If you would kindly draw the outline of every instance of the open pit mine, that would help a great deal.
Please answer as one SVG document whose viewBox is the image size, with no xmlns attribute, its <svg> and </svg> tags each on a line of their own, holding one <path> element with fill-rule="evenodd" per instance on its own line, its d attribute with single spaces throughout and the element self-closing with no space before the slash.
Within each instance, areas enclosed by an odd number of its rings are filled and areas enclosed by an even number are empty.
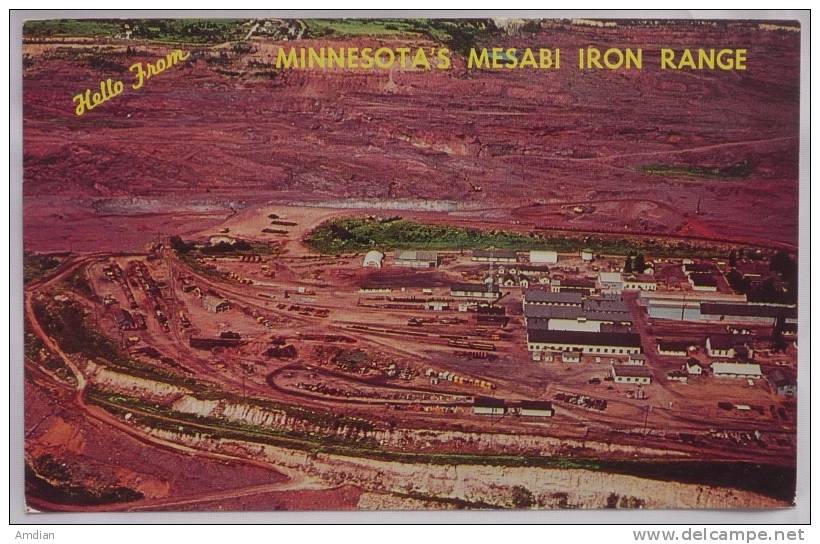
<svg viewBox="0 0 820 544">
<path fill-rule="evenodd" d="M 161 20 L 29 21 L 24 31 L 24 100 L 25 448 L 27 505 L 37 511 L 94 511 L 652 508 L 781 508 L 794 502 L 796 441 L 799 26 L 738 21 L 250 20 Z M 579 70 L 571 54 L 550 70 L 470 69 L 468 51 L 519 50 L 544 46 L 574 53 L 592 43 L 643 49 L 641 70 Z M 291 48 L 449 51 L 448 68 L 286 69 L 276 63 Z M 662 70 L 660 47 L 680 51 L 706 44 L 748 52 L 743 70 Z M 178 58 L 133 90 L 129 67 Z M 94 101 L 93 92 L 105 81 L 126 81 L 124 92 Z"/>
</svg>

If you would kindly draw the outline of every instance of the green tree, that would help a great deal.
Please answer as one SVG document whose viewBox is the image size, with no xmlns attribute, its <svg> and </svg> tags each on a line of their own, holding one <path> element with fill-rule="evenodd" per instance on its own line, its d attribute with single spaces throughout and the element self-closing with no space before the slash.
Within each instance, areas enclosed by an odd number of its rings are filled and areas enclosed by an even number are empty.
<svg viewBox="0 0 820 544">
<path fill-rule="evenodd" d="M 633 258 L 630 254 L 630 256 L 627 256 L 624 265 L 624 269 L 623 269 L 625 273 L 631 273 L 633 270 Z"/>
</svg>

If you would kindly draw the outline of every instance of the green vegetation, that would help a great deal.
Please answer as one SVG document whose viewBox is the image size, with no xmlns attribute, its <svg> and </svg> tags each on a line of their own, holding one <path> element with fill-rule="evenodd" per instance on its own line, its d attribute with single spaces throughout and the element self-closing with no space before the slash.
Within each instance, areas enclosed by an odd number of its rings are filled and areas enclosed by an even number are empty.
<svg viewBox="0 0 820 544">
<path fill-rule="evenodd" d="M 24 283 L 28 284 L 45 276 L 54 271 L 60 265 L 61 260 L 54 255 L 30 253 L 26 252 L 24 255 Z"/>
<path fill-rule="evenodd" d="M 248 19 L 63 19 L 59 20 L 34 20 L 25 22 L 24 34 L 27 38 L 48 37 L 123 37 L 127 35 L 134 39 L 164 42 L 179 42 L 201 44 L 210 44 L 241 41 L 256 21 Z M 410 38 L 426 37 L 444 44 L 457 53 L 466 54 L 480 36 L 496 32 L 495 23 L 488 19 L 301 19 L 306 31 L 304 37 L 336 37 L 343 38 L 369 36 L 385 38 L 405 37 Z"/>
<path fill-rule="evenodd" d="M 413 20 L 389 19 L 303 19 L 309 37 L 333 36 L 342 37 L 376 36 L 385 37 L 417 37 L 422 35 Z"/>
<path fill-rule="evenodd" d="M 213 263 L 204 263 L 203 259 L 209 257 L 227 257 L 247 255 L 278 255 L 281 251 L 281 245 L 236 239 L 234 243 L 228 243 L 222 240 L 216 244 L 206 243 L 202 244 L 186 241 L 177 235 L 170 239 L 171 246 L 177 255 L 186 265 L 199 274 L 223 280 L 227 274 L 218 271 Z"/>
<path fill-rule="evenodd" d="M 739 293 L 747 295 L 748 300 L 752 302 L 761 302 L 785 304 L 797 304 L 797 264 L 794 258 L 783 250 L 777 252 L 771 257 L 769 265 L 772 275 L 759 282 L 753 282 L 736 269 L 737 259 L 736 255 L 730 255 L 730 266 L 734 267 L 726 274 L 726 278 L 731 287 Z"/>
<path fill-rule="evenodd" d="M 87 270 L 85 266 L 78 266 L 66 279 L 66 281 L 71 288 L 74 289 L 86 297 L 93 300 L 97 298 L 92 286 L 87 277 Z"/>
<path fill-rule="evenodd" d="M 635 254 L 630 254 L 626 257 L 623 269 L 624 273 L 641 273 L 645 270 L 646 264 L 645 258 L 643 254 L 633 255 Z"/>
<path fill-rule="evenodd" d="M 50 453 L 38 457 L 30 463 L 26 462 L 25 473 L 26 491 L 31 495 L 53 503 L 77 505 L 101 505 L 105 504 L 136 501 L 143 498 L 143 494 L 138 491 L 125 487 L 102 487 L 98 489 L 93 489 L 72 483 L 72 474 L 65 464 L 58 461 Z"/>
<path fill-rule="evenodd" d="M 111 37 L 121 32 L 123 27 L 123 20 L 93 19 L 86 20 L 76 19 L 58 19 L 54 20 L 31 20 L 25 22 L 23 32 L 25 37 L 75 36 L 104 37 Z"/>
<path fill-rule="evenodd" d="M 131 38 L 154 41 L 211 44 L 239 40 L 248 32 L 250 22 L 245 19 L 104 19 L 82 20 L 65 19 L 67 20 L 49 20 L 27 21 L 24 27 L 24 36 L 31 37 L 73 36 L 106 37 L 124 36 L 130 31 Z"/>
<path fill-rule="evenodd" d="M 462 250 L 495 248 L 521 251 L 537 249 L 549 249 L 561 252 L 570 252 L 588 248 L 597 253 L 621 255 L 647 253 L 656 256 L 682 256 L 703 258 L 726 255 L 713 243 L 698 244 L 682 241 L 670 242 L 647 238 L 538 232 L 521 233 L 499 230 L 483 230 L 443 225 L 422 224 L 396 217 L 386 218 L 346 218 L 327 221 L 309 233 L 305 241 L 312 249 L 325 254 L 355 253 L 372 249 L 389 250 L 397 249 Z"/>
<path fill-rule="evenodd" d="M 68 354 L 77 354 L 103 365 L 116 367 L 117 371 L 134 376 L 185 387 L 194 390 L 207 390 L 207 385 L 198 382 L 192 378 L 178 375 L 160 368 L 144 364 L 127 356 L 113 340 L 96 330 L 90 322 L 82 304 L 65 296 L 54 297 L 50 296 L 34 299 L 32 305 L 35 317 L 46 333 L 50 337 Z"/>
<path fill-rule="evenodd" d="M 380 37 L 416 37 L 425 36 L 437 42 L 445 44 L 452 50 L 465 56 L 470 48 L 474 47 L 477 39 L 483 35 L 489 35 L 497 31 L 494 21 L 487 19 L 304 19 L 308 37 L 330 36 L 341 37 L 375 36 Z"/>
<path fill-rule="evenodd" d="M 187 242 L 177 235 L 170 239 L 171 246 L 178 255 L 185 255 L 190 254 L 202 256 L 224 256 L 247 255 L 255 254 L 262 255 L 266 255 L 277 254 L 280 250 L 279 245 L 262 242 L 249 241 L 241 239 L 235 239 L 233 243 L 222 241 L 215 244 L 208 243 L 198 244 L 194 242 Z"/>
<path fill-rule="evenodd" d="M 50 351 L 39 337 L 31 329 L 31 324 L 27 317 L 24 322 L 24 349 L 25 357 L 29 360 L 40 365 L 56 375 L 63 381 L 72 385 L 76 385 L 76 378 L 71 370 L 60 357 Z"/>
<path fill-rule="evenodd" d="M 246 440 L 287 448 L 314 452 L 343 450 L 348 452 L 353 447 L 377 447 L 376 442 L 372 439 L 359 439 L 355 441 L 333 434 L 318 434 L 312 431 L 304 432 L 277 429 L 267 426 L 261 426 L 226 419 L 174 411 L 165 406 L 147 404 L 140 399 L 111 394 L 99 389 L 89 388 L 86 393 L 88 402 L 99 405 L 114 413 L 120 414 L 131 413 L 133 421 L 171 432 L 195 435 L 204 432 L 215 438 Z M 345 426 L 344 418 L 337 418 L 332 414 L 328 413 L 306 421 L 312 424 L 321 426 L 330 423 L 336 426 Z M 311 415 L 306 409 L 302 414 Z"/>
<path fill-rule="evenodd" d="M 754 170 L 754 165 L 750 162 L 745 160 L 729 166 L 716 167 L 714 166 L 705 167 L 697 166 L 687 166 L 663 164 L 654 164 L 644 165 L 640 167 L 641 171 L 648 174 L 662 176 L 677 176 L 720 179 L 747 178 Z"/>
</svg>

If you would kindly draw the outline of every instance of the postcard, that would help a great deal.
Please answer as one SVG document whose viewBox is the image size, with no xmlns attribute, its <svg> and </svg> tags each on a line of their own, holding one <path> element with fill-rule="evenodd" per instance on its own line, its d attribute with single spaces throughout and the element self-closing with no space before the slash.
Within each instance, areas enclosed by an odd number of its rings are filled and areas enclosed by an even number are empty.
<svg viewBox="0 0 820 544">
<path fill-rule="evenodd" d="M 309 511 L 575 509 L 778 509 L 795 505 L 797 430 L 798 305 L 798 269 L 801 23 L 789 20 L 552 19 L 200 18 L 90 19 L 27 19 L 23 31 L 23 177 L 25 500 L 30 512 Z"/>
</svg>

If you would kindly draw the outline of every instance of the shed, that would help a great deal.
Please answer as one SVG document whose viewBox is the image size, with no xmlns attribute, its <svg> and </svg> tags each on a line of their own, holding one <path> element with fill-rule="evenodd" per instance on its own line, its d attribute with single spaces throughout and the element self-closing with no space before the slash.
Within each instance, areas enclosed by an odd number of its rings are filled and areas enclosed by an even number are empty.
<svg viewBox="0 0 820 544">
<path fill-rule="evenodd" d="M 376 250 L 372 250 L 367 252 L 363 260 L 363 268 L 381 268 L 384 257 L 384 254 Z"/>
<path fill-rule="evenodd" d="M 529 253 L 529 259 L 530 263 L 539 264 L 554 264 L 558 262 L 558 254 L 556 251 L 546 250 L 531 250 Z"/>
</svg>

